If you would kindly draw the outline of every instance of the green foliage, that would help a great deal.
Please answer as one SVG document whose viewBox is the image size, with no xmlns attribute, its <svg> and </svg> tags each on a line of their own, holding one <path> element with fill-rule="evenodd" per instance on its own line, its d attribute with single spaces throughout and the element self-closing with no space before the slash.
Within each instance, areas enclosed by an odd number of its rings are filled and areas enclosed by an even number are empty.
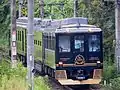
<svg viewBox="0 0 120 90">
<path fill-rule="evenodd" d="M 9 6 L 10 8 L 8 1 L 10 0 L 0 0 L 0 17 L 1 15 L 0 22 L 0 47 L 1 45 L 1 44 L 6 46 L 7 45 L 8 45 L 9 36 L 10 26 L 9 28 L 10 22 L 10 10 Z"/>
<path fill-rule="evenodd" d="M 0 22 L 0 35 L 1 33 L 0 38 L 4 38 L 8 39 L 9 37 L 9 32 L 10 26 L 9 28 L 10 22 L 10 11 L 9 6 L 10 8 L 8 1 L 10 0 L 1 0 L 0 5 L 0 17 L 1 15 Z"/>
<path fill-rule="evenodd" d="M 101 90 L 120 90 L 120 77 L 116 77 L 118 78 L 111 79 L 109 85 L 108 83 L 105 87 L 104 85 L 104 89 Z"/>
<path fill-rule="evenodd" d="M 120 77 L 112 79 L 111 80 L 111 89 L 114 90 L 120 90 Z"/>
<path fill-rule="evenodd" d="M 11 67 L 9 63 L 3 60 L 1 61 L 0 62 L 0 90 L 27 90 L 28 87 L 27 84 L 25 80 L 26 72 L 27 71 L 26 68 L 23 67 L 22 64 L 18 64 L 18 68 L 13 68 L 15 69 L 11 68 Z"/>
<path fill-rule="evenodd" d="M 64 6 L 60 5 L 51 5 L 53 6 L 48 5 L 44 6 L 44 12 L 45 18 L 59 19 L 71 17 L 73 16 L 73 1 L 71 0 L 44 0 L 45 2 L 45 4 L 64 4 Z M 39 2 L 39 0 L 35 0 L 35 17 L 40 17 L 40 6 L 38 2 Z"/>
<path fill-rule="evenodd" d="M 22 63 L 18 63 L 17 68 L 11 68 L 11 65 L 7 62 L 5 60 L 1 60 L 3 61 L 0 61 L 0 90 L 28 90 L 28 86 L 26 78 L 27 70 L 25 67 L 23 67 Z M 35 89 L 33 90 L 51 90 L 50 86 L 49 86 L 47 81 L 48 79 L 44 77 L 45 78 L 41 77 L 35 77 L 34 82 L 35 80 L 35 85 L 34 83 L 35 87 L 34 87 Z"/>
<path fill-rule="evenodd" d="M 48 78 L 44 77 L 36 77 L 35 80 L 35 90 L 41 90 L 39 89 L 44 90 L 51 90 L 51 89 L 47 81 L 48 81 Z"/>
<path fill-rule="evenodd" d="M 105 80 L 109 83 L 111 79 L 116 78 L 117 77 L 117 73 L 116 68 L 114 64 L 110 64 L 109 62 L 105 61 L 104 62 L 103 76 L 104 80 Z"/>
</svg>

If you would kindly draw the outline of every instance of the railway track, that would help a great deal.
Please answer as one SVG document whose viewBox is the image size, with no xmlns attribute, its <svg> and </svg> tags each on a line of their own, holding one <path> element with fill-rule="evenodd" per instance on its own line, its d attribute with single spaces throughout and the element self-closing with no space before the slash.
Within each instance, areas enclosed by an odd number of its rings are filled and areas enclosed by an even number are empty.
<svg viewBox="0 0 120 90">
<path fill-rule="evenodd" d="M 83 86 L 63 86 L 58 82 L 54 79 L 49 77 L 49 81 L 48 81 L 50 84 L 52 88 L 52 90 L 100 90 L 100 87 L 96 86 L 95 88 L 89 87 L 87 85 Z M 99 87 L 99 88 L 97 88 L 98 87 Z"/>
<path fill-rule="evenodd" d="M 49 77 L 49 79 L 48 84 L 49 82 L 52 88 L 52 90 L 74 90 L 72 89 L 71 88 L 67 86 L 63 86 L 58 82 L 54 79 Z"/>
</svg>

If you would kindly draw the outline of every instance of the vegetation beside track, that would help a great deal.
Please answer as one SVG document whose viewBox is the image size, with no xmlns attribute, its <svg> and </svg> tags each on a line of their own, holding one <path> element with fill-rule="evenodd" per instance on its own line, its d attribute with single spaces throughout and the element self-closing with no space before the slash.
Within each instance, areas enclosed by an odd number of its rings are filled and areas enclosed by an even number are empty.
<svg viewBox="0 0 120 90">
<path fill-rule="evenodd" d="M 27 71 L 25 67 L 24 68 L 20 62 L 17 67 L 18 68 L 11 68 L 10 64 L 9 63 L 4 60 L 6 59 L 2 59 L 0 62 L 0 90 L 28 90 L 28 86 L 26 78 L 26 75 Z M 35 84 L 35 89 L 33 90 L 49 90 L 51 89 L 47 82 L 47 78 L 43 77 L 35 77 L 34 82 L 35 80 L 34 86 Z"/>
</svg>

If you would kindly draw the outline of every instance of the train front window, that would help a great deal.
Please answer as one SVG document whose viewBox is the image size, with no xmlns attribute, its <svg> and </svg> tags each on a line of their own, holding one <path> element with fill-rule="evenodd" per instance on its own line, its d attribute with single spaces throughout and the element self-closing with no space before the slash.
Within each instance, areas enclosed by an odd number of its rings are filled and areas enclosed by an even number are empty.
<svg viewBox="0 0 120 90">
<path fill-rule="evenodd" d="M 59 52 L 70 52 L 70 36 L 59 36 Z"/>
<path fill-rule="evenodd" d="M 80 52 L 84 52 L 84 36 L 82 35 L 80 36 L 75 36 L 74 39 L 74 48 L 78 50 L 79 48 Z"/>
<path fill-rule="evenodd" d="M 89 45 L 89 52 L 99 52 L 100 50 L 100 36 L 98 35 L 90 35 L 88 40 L 90 41 L 88 41 Z"/>
</svg>

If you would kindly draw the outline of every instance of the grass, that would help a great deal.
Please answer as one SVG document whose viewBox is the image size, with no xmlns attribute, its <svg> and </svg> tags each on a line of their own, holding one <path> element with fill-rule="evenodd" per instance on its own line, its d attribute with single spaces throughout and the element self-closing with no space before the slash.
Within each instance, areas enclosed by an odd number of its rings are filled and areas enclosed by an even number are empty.
<svg viewBox="0 0 120 90">
<path fill-rule="evenodd" d="M 12 77 L 8 79 L 6 75 L 5 74 L 2 78 L 2 82 L 0 88 L 0 90 L 28 90 L 28 88 L 27 84 L 25 80 L 19 77 L 15 78 L 17 77 Z"/>
<path fill-rule="evenodd" d="M 26 75 L 27 71 L 25 67 L 24 68 L 20 62 L 17 67 L 18 68 L 11 68 L 10 63 L 9 65 L 6 61 L 5 63 L 5 60 L 1 60 L 3 61 L 0 61 L 0 90 L 28 90 L 28 86 L 26 78 Z M 34 90 L 51 90 L 51 87 L 48 85 L 47 78 L 43 77 L 35 77 L 34 80 Z"/>
<path fill-rule="evenodd" d="M 45 77 L 39 77 L 35 78 L 35 88 L 33 89 L 38 90 L 51 90 L 51 88 L 47 82 L 47 78 Z"/>
</svg>

